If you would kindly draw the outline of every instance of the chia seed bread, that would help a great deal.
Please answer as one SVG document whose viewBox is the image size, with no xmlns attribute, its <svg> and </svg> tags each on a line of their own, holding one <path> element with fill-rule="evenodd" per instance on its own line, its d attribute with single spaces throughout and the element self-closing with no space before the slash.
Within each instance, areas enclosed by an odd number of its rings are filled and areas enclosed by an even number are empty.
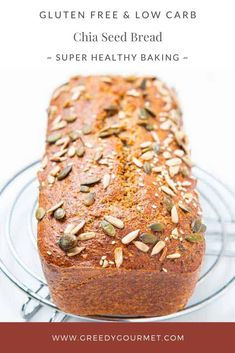
<svg viewBox="0 0 235 353">
<path fill-rule="evenodd" d="M 154 77 L 91 76 L 87 77 L 77 76 L 54 92 L 48 111 L 48 124 L 46 149 L 38 175 L 39 183 L 39 206 L 36 212 L 38 223 L 38 247 L 42 265 L 53 301 L 64 312 L 80 315 L 97 315 L 158 316 L 170 314 L 184 308 L 193 291 L 198 278 L 205 250 L 204 233 L 206 228 L 202 221 L 202 213 L 198 199 L 199 195 L 196 189 L 196 181 L 191 174 L 192 165 L 187 138 L 182 127 L 181 111 L 174 91 Z"/>
</svg>

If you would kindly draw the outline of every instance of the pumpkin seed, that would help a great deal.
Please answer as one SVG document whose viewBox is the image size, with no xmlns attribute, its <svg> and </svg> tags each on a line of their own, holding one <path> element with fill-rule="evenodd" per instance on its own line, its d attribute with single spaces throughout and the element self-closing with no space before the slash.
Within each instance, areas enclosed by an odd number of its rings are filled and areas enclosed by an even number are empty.
<svg viewBox="0 0 235 353">
<path fill-rule="evenodd" d="M 143 170 L 144 170 L 146 174 L 151 174 L 152 168 L 151 164 L 149 162 L 145 162 L 143 166 Z"/>
<path fill-rule="evenodd" d="M 143 120 L 147 120 L 149 118 L 149 114 L 147 112 L 145 108 L 140 108 L 139 113 L 139 119 Z"/>
<path fill-rule="evenodd" d="M 76 247 L 72 249 L 68 252 L 67 253 L 66 255 L 70 257 L 75 256 L 81 253 L 85 248 L 86 247 Z"/>
<path fill-rule="evenodd" d="M 90 191 L 89 187 L 84 185 L 81 185 L 80 188 L 80 192 L 87 193 Z"/>
<path fill-rule="evenodd" d="M 146 124 L 145 127 L 147 131 L 153 131 L 154 129 L 154 125 L 152 124 Z"/>
<path fill-rule="evenodd" d="M 66 234 L 66 235 L 61 236 L 58 243 L 60 247 L 63 251 L 68 251 L 74 248 L 77 244 L 77 237 L 74 235 L 70 234 Z"/>
<path fill-rule="evenodd" d="M 159 142 L 155 142 L 154 144 L 153 142 L 152 148 L 153 146 L 153 150 L 157 155 L 159 153 L 160 149 L 160 143 Z"/>
<path fill-rule="evenodd" d="M 201 233 L 204 233 L 205 232 L 207 228 L 205 224 L 202 224 L 200 230 Z"/>
<path fill-rule="evenodd" d="M 95 177 L 89 177 L 85 180 L 82 180 L 80 183 L 80 185 L 84 185 L 87 186 L 96 184 L 100 182 L 101 178 L 99 177 L 93 176 Z"/>
<path fill-rule="evenodd" d="M 174 254 L 170 254 L 165 257 L 168 259 L 176 259 L 181 257 L 181 254 L 179 253 L 172 253 Z"/>
<path fill-rule="evenodd" d="M 115 247 L 114 254 L 114 258 L 117 269 L 118 268 L 122 265 L 123 261 L 123 251 L 121 247 L 117 247 L 116 249 Z"/>
<path fill-rule="evenodd" d="M 42 220 L 44 217 L 46 212 L 44 208 L 40 207 L 38 207 L 35 213 L 35 216 L 38 221 Z"/>
<path fill-rule="evenodd" d="M 181 166 L 180 168 L 180 172 L 184 177 L 188 177 L 190 173 L 189 174 L 189 169 L 185 166 Z"/>
<path fill-rule="evenodd" d="M 100 222 L 101 228 L 103 229 L 104 233 L 108 235 L 109 236 L 110 236 L 114 237 L 116 233 L 116 231 L 112 224 L 111 224 L 108 222 L 104 220 Z"/>
<path fill-rule="evenodd" d="M 96 233 L 94 232 L 84 232 L 86 233 L 82 233 L 78 235 L 77 239 L 81 241 L 89 240 L 94 238 L 96 237 Z"/>
<path fill-rule="evenodd" d="M 153 248 L 151 254 L 151 256 L 155 255 L 161 252 L 164 248 L 166 244 L 164 241 L 160 240 Z"/>
<path fill-rule="evenodd" d="M 171 208 L 172 210 L 173 204 L 172 199 L 168 196 L 164 196 L 164 198 L 163 202 L 168 212 L 171 212 Z"/>
<path fill-rule="evenodd" d="M 148 82 L 146 78 L 144 78 L 141 82 L 139 86 L 140 89 L 145 90 L 147 86 L 147 82 Z"/>
<path fill-rule="evenodd" d="M 144 252 L 148 252 L 149 248 L 149 246 L 140 241 L 135 241 L 133 242 L 136 247 L 141 251 Z"/>
<path fill-rule="evenodd" d="M 82 133 L 85 135 L 87 135 L 91 133 L 92 131 L 92 126 L 89 124 L 84 124 L 82 128 Z"/>
<path fill-rule="evenodd" d="M 72 165 L 67 165 L 65 168 L 60 171 L 57 177 L 58 180 L 60 181 L 64 179 L 69 175 L 72 170 Z"/>
<path fill-rule="evenodd" d="M 159 232 L 163 230 L 164 230 L 165 226 L 164 224 L 160 222 L 156 222 L 156 223 L 151 224 L 148 226 L 151 230 L 155 232 Z"/>
<path fill-rule="evenodd" d="M 192 210 L 190 207 L 181 201 L 180 202 L 179 200 L 178 205 L 184 212 L 191 212 Z"/>
<path fill-rule="evenodd" d="M 85 153 L 85 148 L 83 144 L 81 144 L 77 149 L 76 153 L 78 157 L 82 157 Z"/>
<path fill-rule="evenodd" d="M 59 208 L 55 210 L 53 214 L 53 215 L 55 219 L 60 220 L 64 218 L 65 216 L 65 212 L 63 208 Z"/>
<path fill-rule="evenodd" d="M 136 238 L 137 238 L 138 235 L 140 230 L 138 229 L 129 233 L 125 236 L 123 236 L 125 237 L 121 239 L 122 243 L 126 245 L 130 243 Z"/>
<path fill-rule="evenodd" d="M 149 233 L 142 233 L 140 236 L 141 241 L 145 243 L 146 244 L 154 244 L 156 243 L 158 239 L 156 235 Z"/>
<path fill-rule="evenodd" d="M 62 137 L 62 134 L 60 133 L 56 133 L 52 134 L 48 136 L 47 137 L 47 143 L 52 144 L 53 144 Z"/>
<path fill-rule="evenodd" d="M 94 204 L 95 200 L 95 194 L 94 192 L 90 192 L 85 198 L 83 202 L 84 202 L 84 205 L 88 206 L 92 206 L 90 205 Z"/>
<path fill-rule="evenodd" d="M 197 233 L 200 232 L 202 224 L 201 220 L 199 218 L 195 218 L 197 219 L 194 219 L 191 225 L 191 226 L 193 233 Z"/>
<path fill-rule="evenodd" d="M 124 224 L 123 221 L 115 217 L 111 216 L 108 216 L 108 215 L 104 217 L 105 220 L 117 228 L 122 229 L 124 228 Z"/>
<path fill-rule="evenodd" d="M 106 112 L 107 117 L 110 117 L 118 113 L 119 109 L 118 106 L 114 105 L 111 105 L 107 107 L 103 110 Z"/>
<path fill-rule="evenodd" d="M 156 115 L 151 108 L 147 107 L 143 108 L 145 109 L 148 115 L 152 117 L 156 117 Z"/>
<path fill-rule="evenodd" d="M 194 243 L 203 242 L 204 240 L 204 238 L 202 234 L 198 233 L 195 233 L 188 235 L 184 238 L 188 241 Z"/>
</svg>

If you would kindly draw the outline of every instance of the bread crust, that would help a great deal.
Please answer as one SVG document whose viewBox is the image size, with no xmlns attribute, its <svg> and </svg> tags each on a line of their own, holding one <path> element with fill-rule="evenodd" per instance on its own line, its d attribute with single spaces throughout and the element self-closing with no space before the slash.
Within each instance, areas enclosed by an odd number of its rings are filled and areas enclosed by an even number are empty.
<svg viewBox="0 0 235 353">
<path fill-rule="evenodd" d="M 41 168 L 38 175 L 40 185 L 39 198 L 39 206 L 46 212 L 38 224 L 38 247 L 44 271 L 54 303 L 63 311 L 79 315 L 108 315 L 153 316 L 166 315 L 182 309 L 186 304 L 193 291 L 198 278 L 205 250 L 205 243 L 203 238 L 204 228 L 193 229 L 192 224 L 202 217 L 195 180 L 191 174 L 191 159 L 186 136 L 183 131 L 181 113 L 175 93 L 156 78 L 129 77 L 77 76 L 54 92 L 48 112 L 47 139 L 54 134 L 61 134 L 60 138 L 47 144 Z M 77 234 L 77 255 L 71 257 L 71 251 L 63 251 L 58 243 L 69 224 L 77 225 L 85 220 L 85 224 Z M 155 244 L 148 244 L 148 252 L 141 251 L 134 242 L 143 240 L 140 235 L 147 232 L 152 233 L 160 241 L 164 242 L 165 246 L 159 253 L 152 255 Z M 111 237 L 104 232 L 100 224 L 107 215 L 112 215 L 125 223 L 123 229 L 115 227 L 115 236 Z M 86 205 L 87 193 L 79 191 L 82 183 L 92 177 L 101 178 L 97 183 L 89 185 L 89 192 L 94 194 L 94 203 Z M 62 201 L 65 217 L 58 220 L 50 209 Z M 131 232 L 139 229 L 138 237 L 128 244 L 123 244 L 122 239 Z M 72 169 L 66 177 L 59 181 L 59 172 L 72 163 Z M 157 222 L 165 225 L 162 231 L 152 232 L 148 226 Z M 85 232 L 94 232 L 94 237 L 87 240 L 79 240 L 79 235 Z M 122 253 L 121 265 L 116 265 L 115 248 L 120 248 Z M 85 150 L 83 156 L 73 155 L 74 150 L 78 150 L 82 143 Z M 166 197 L 176 209 L 176 214 L 167 208 Z M 109 128 L 114 132 L 107 136 L 101 136 L 103 130 L 105 134 Z M 153 151 L 152 145 L 157 143 L 159 151 Z M 102 156 L 97 160 L 97 152 L 102 151 Z M 179 167 L 175 176 L 173 167 Z M 144 143 L 147 147 L 139 147 Z"/>
</svg>

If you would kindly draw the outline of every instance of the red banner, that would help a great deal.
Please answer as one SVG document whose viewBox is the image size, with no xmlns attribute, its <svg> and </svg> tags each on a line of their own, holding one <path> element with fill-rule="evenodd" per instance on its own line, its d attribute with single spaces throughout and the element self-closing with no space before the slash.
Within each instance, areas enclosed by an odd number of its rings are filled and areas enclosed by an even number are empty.
<svg viewBox="0 0 235 353">
<path fill-rule="evenodd" d="M 85 323 L 11 323 L 0 323 L 0 346 L 2 352 L 13 352 L 18 351 L 26 353 L 41 353 L 45 350 L 58 353 L 67 352 L 72 353 L 80 350 L 86 353 L 93 352 L 112 353 L 119 352 L 125 352 L 131 350 L 137 353 L 143 353 L 145 349 L 149 353 L 153 352 L 170 353 L 203 353 L 207 351 L 215 353 L 227 352 L 226 353 L 234 352 L 235 323 L 169 323 L 129 324 Z"/>
</svg>

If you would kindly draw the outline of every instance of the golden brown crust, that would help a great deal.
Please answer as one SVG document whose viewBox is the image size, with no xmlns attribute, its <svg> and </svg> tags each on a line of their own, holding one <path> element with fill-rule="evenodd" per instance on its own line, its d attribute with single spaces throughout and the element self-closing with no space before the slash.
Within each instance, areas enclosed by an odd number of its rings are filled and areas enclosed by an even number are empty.
<svg viewBox="0 0 235 353">
<path fill-rule="evenodd" d="M 40 184 L 39 205 L 46 213 L 38 223 L 38 246 L 45 273 L 54 302 L 65 311 L 83 315 L 107 314 L 118 315 L 162 315 L 179 310 L 186 304 L 196 282 L 204 252 L 204 241 L 200 233 L 204 232 L 204 228 L 192 229 L 192 223 L 202 216 L 195 187 L 197 182 L 191 175 L 191 164 L 186 137 L 182 130 L 182 119 L 175 94 L 157 79 L 151 78 L 97 77 L 78 77 L 72 79 L 66 84 L 55 91 L 50 104 L 47 137 L 59 133 L 62 137 L 54 143 L 48 143 L 42 167 L 38 174 Z M 78 240 L 76 246 L 77 255 L 71 257 L 71 251 L 63 251 L 57 243 L 70 223 L 77 225 L 83 221 L 87 222 L 76 235 Z M 155 244 L 148 244 L 147 252 L 142 251 L 141 236 L 145 232 L 151 233 L 166 246 L 159 253 L 151 256 Z M 116 217 L 124 223 L 123 229 L 115 227 L 115 237 L 111 237 L 105 233 L 100 224 L 109 215 Z M 87 204 L 88 193 L 80 192 L 80 186 L 91 177 L 100 178 L 98 182 L 90 186 L 89 204 Z M 57 220 L 52 212 L 47 212 L 61 201 L 65 216 L 62 220 Z M 138 237 L 128 244 L 123 244 L 122 239 L 129 233 L 139 229 Z M 164 224 L 164 230 L 157 232 L 151 232 L 149 225 L 157 222 Z M 64 179 L 60 180 L 59 173 L 71 163 L 73 168 Z M 79 240 L 79 235 L 85 232 L 93 232 L 94 236 L 87 240 Z M 117 247 L 122 253 L 120 264 L 115 263 L 115 251 Z M 73 155 L 81 146 L 86 151 L 83 156 Z M 166 197 L 170 198 L 174 210 L 167 210 Z M 114 288 L 116 305 L 111 305 L 111 293 Z M 148 296 L 150 305 L 143 305 Z M 124 294 L 131 295 L 132 299 L 127 300 Z"/>
</svg>

